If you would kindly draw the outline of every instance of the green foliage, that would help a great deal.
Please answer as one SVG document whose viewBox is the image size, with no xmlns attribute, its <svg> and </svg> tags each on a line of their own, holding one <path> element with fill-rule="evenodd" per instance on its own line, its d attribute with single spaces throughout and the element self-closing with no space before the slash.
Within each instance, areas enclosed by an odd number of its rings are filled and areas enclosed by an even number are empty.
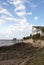
<svg viewBox="0 0 44 65">
<path fill-rule="evenodd" d="M 41 31 L 44 32 L 44 27 L 43 28 L 42 26 Z"/>
<path fill-rule="evenodd" d="M 18 40 L 15 38 L 13 38 L 13 40 Z"/>
<path fill-rule="evenodd" d="M 31 39 L 32 38 L 32 34 L 30 34 L 30 36 L 23 37 L 24 40 Z"/>
<path fill-rule="evenodd" d="M 44 65 L 44 47 L 43 50 L 42 48 L 36 56 L 31 63 L 28 63 L 28 65 Z"/>
<path fill-rule="evenodd" d="M 27 37 L 23 37 L 24 41 L 26 38 Z"/>
<path fill-rule="evenodd" d="M 25 37 L 22 39 L 26 40 L 30 38 L 29 36 Z"/>
<path fill-rule="evenodd" d="M 32 38 L 32 34 L 30 34 L 30 38 Z"/>
<path fill-rule="evenodd" d="M 40 39 L 40 33 L 36 33 L 38 34 L 32 36 L 32 38 L 38 40 L 36 39 Z"/>
<path fill-rule="evenodd" d="M 25 37 L 28 39 L 29 39 L 29 36 Z"/>
</svg>

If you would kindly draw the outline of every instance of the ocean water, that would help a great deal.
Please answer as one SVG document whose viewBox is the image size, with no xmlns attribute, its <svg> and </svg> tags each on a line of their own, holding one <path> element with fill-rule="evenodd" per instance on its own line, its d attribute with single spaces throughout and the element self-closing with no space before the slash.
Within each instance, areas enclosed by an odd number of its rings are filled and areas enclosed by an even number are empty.
<svg viewBox="0 0 44 65">
<path fill-rule="evenodd" d="M 3 46 L 7 46 L 15 44 L 12 40 L 0 40 L 0 47 Z"/>
<path fill-rule="evenodd" d="M 0 40 L 0 47 L 3 46 L 7 46 L 19 43 L 23 42 L 20 40 L 13 40 L 15 41 L 11 40 L 7 40 L 3 39 L 5 40 Z"/>
</svg>

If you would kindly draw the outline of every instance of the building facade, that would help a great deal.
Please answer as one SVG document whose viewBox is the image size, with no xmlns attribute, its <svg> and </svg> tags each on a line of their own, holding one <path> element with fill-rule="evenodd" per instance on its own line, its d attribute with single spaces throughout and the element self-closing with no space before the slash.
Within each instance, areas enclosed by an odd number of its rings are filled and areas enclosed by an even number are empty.
<svg viewBox="0 0 44 65">
<path fill-rule="evenodd" d="M 40 33 L 41 36 L 44 36 L 44 32 L 42 32 L 41 28 L 44 27 L 44 26 L 33 26 L 32 29 L 32 35 L 34 35 L 38 33 Z"/>
</svg>

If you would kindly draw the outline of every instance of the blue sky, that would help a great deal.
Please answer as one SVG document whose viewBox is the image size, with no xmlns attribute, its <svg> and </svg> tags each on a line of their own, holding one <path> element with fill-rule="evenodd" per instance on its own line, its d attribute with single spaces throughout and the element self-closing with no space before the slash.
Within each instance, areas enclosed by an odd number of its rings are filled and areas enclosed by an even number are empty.
<svg viewBox="0 0 44 65">
<path fill-rule="evenodd" d="M 39 25 L 44 26 L 44 0 L 0 0 L 0 39 L 8 39 L 17 38 L 21 38 L 25 36 L 29 36 L 32 31 L 32 27 L 33 25 L 37 25 L 41 26 Z"/>
</svg>

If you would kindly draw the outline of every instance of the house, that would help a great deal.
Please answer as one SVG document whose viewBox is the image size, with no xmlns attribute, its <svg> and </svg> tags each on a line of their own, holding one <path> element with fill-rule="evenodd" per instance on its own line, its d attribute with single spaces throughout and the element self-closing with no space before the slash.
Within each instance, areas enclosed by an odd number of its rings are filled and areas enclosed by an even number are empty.
<svg viewBox="0 0 44 65">
<path fill-rule="evenodd" d="M 32 35 L 39 33 L 40 33 L 41 36 L 44 36 L 44 32 L 42 32 L 41 28 L 44 27 L 44 26 L 33 26 L 32 29 Z"/>
</svg>

